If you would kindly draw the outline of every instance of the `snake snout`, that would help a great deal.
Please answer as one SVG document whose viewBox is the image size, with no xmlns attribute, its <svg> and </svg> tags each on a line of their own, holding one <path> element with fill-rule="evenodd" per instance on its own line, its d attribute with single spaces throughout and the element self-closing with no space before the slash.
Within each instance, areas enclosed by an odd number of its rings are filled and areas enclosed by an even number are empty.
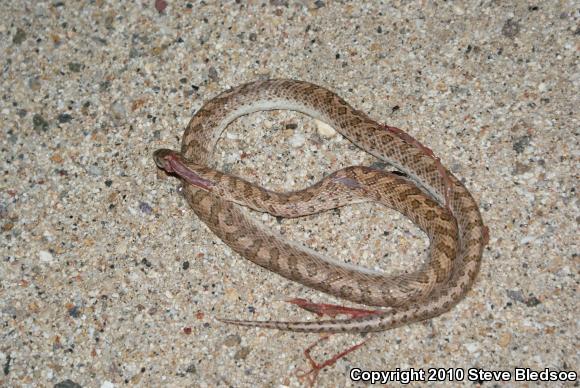
<svg viewBox="0 0 580 388">
<path fill-rule="evenodd" d="M 173 168 L 171 166 L 170 162 L 170 158 L 175 157 L 176 153 L 175 151 L 168 149 L 157 149 L 153 154 L 153 158 L 156 164 L 159 168 L 164 170 L 168 172 L 173 172 Z"/>
</svg>

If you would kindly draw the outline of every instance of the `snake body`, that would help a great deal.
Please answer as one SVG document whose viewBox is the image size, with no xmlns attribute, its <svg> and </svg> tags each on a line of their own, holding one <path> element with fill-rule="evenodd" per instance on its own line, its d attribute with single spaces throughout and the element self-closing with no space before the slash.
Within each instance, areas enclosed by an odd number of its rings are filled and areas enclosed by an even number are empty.
<svg viewBox="0 0 580 388">
<path fill-rule="evenodd" d="M 242 256 L 261 266 L 297 282 L 357 303 L 388 307 L 379 313 L 355 318 L 297 322 L 220 319 L 228 323 L 303 332 L 365 332 L 385 330 L 436 316 L 447 311 L 462 299 L 474 282 L 480 267 L 482 252 L 487 240 L 487 232 L 475 201 L 464 185 L 435 159 L 394 128 L 383 126 L 349 105 L 341 98 L 327 89 L 307 82 L 292 80 L 267 80 L 245 84 L 224 92 L 203 105 L 190 121 L 183 135 L 181 153 L 160 149 L 154 154 L 158 166 L 185 179 L 184 195 L 198 217 L 223 241 Z M 213 149 L 225 127 L 238 117 L 254 112 L 274 109 L 294 110 L 328 123 L 360 148 L 397 168 L 407 176 L 401 176 L 366 167 L 351 167 L 334 172 L 313 186 L 300 191 L 280 194 L 263 189 L 240 178 L 224 174 L 208 167 Z M 284 217 L 295 217 L 364 201 L 375 201 L 400 211 L 426 232 L 430 239 L 430 259 L 424 267 L 410 274 L 390 275 L 330 260 L 309 249 L 285 240 L 280 236 L 265 230 L 247 218 L 242 206 Z"/>
</svg>

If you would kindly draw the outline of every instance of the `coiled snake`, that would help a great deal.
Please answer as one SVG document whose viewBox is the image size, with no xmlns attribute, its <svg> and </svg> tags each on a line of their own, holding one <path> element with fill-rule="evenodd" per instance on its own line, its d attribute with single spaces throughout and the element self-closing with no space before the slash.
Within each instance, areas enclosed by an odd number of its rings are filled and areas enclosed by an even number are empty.
<svg viewBox="0 0 580 388">
<path fill-rule="evenodd" d="M 242 256 L 271 271 L 308 286 L 354 302 L 388 308 L 375 313 L 357 318 L 299 322 L 221 320 L 229 323 L 304 332 L 367 332 L 384 330 L 433 317 L 447 311 L 462 299 L 474 282 L 480 267 L 482 252 L 487 240 L 487 229 L 483 224 L 478 206 L 465 186 L 452 174 L 424 147 L 400 130 L 379 124 L 329 90 L 307 82 L 292 80 L 267 80 L 245 84 L 224 92 L 206 103 L 193 117 L 185 130 L 180 153 L 164 149 L 155 151 L 154 158 L 159 167 L 180 177 L 184 183 L 184 195 L 197 216 L 223 241 Z M 366 167 L 349 167 L 332 173 L 316 184 L 304 190 L 280 194 L 263 189 L 240 178 L 224 174 L 207 166 L 216 142 L 227 125 L 240 116 L 258 111 L 280 109 L 298 111 L 330 124 L 358 147 L 400 170 L 404 176 Z M 242 206 L 284 217 L 296 217 L 359 202 L 376 201 L 400 211 L 426 232 L 430 239 L 430 259 L 421 269 L 409 274 L 389 275 L 328 259 L 309 249 L 285 240 L 280 236 L 263 229 L 245 216 Z"/>
</svg>

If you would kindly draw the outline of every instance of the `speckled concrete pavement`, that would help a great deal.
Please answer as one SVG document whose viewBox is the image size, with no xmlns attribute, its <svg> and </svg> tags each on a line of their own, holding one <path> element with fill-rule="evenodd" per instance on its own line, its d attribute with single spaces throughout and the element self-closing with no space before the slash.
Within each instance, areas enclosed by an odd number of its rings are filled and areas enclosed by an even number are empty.
<svg viewBox="0 0 580 388">
<path fill-rule="evenodd" d="M 491 235 L 475 289 L 451 312 L 429 321 L 370 336 L 365 346 L 322 371 L 317 384 L 327 387 L 357 385 L 348 378 L 351 369 L 386 371 L 448 367 L 461 385 L 472 386 L 468 368 L 512 372 L 520 366 L 535 370 L 578 371 L 578 255 L 579 87 L 580 15 L 575 1 L 530 2 L 412 2 L 256 1 L 129 2 L 0 1 L 0 61 L 1 69 L 0 132 L 0 386 L 110 387 L 115 386 L 300 386 L 296 371 L 309 368 L 301 352 L 319 336 L 225 326 L 212 318 L 219 316 L 265 319 L 314 319 L 282 300 L 299 296 L 326 303 L 339 301 L 285 280 L 238 257 L 198 221 L 178 192 L 178 181 L 157 171 L 150 154 L 159 147 L 177 148 L 186 123 L 203 102 L 231 86 L 258 79 L 280 77 L 306 80 L 328 87 L 376 119 L 404 129 L 429 146 L 475 195 Z M 251 114 L 230 126 L 217 149 L 218 166 L 276 190 L 289 190 L 307 186 L 329 172 L 348 165 L 374 162 L 344 139 L 322 129 L 306 116 L 285 112 Z M 253 216 L 289 237 L 342 260 L 390 270 L 410 269 L 425 259 L 427 243 L 422 232 L 398 214 L 375 205 L 360 205 L 295 221 L 281 221 L 257 214 Z M 321 360 L 361 340 L 359 335 L 335 335 L 313 352 Z M 509 381 L 490 384 L 516 385 L 514 375 Z"/>
</svg>

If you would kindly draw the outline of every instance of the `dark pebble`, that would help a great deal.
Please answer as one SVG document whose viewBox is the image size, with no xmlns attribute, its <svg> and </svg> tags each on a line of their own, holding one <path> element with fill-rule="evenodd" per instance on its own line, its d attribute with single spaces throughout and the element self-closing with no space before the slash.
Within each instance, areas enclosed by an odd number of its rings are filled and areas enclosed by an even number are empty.
<svg viewBox="0 0 580 388">
<path fill-rule="evenodd" d="M 150 205 L 145 202 L 140 202 L 139 204 L 139 208 L 143 213 L 150 214 L 152 213 L 152 209 Z"/>
<path fill-rule="evenodd" d="M 18 27 L 15 34 L 13 37 L 13 43 L 17 45 L 21 44 L 26 38 L 26 33 L 23 29 L 19 28 Z"/>
<path fill-rule="evenodd" d="M 518 154 L 523 152 L 525 148 L 525 147 L 529 145 L 531 140 L 531 136 L 526 135 L 514 140 L 513 147 L 513 148 Z"/>
<path fill-rule="evenodd" d="M 532 295 L 529 297 L 525 297 L 521 291 L 507 290 L 507 296 L 511 299 L 524 304 L 529 307 L 534 307 L 541 303 L 541 301 L 536 297 Z"/>
<path fill-rule="evenodd" d="M 82 65 L 83 64 L 71 62 L 69 63 L 68 64 L 68 69 L 73 72 L 77 72 L 77 73 L 81 71 Z"/>
<path fill-rule="evenodd" d="M 99 89 L 102 93 L 103 92 L 107 91 L 110 87 L 111 84 L 110 81 L 104 81 L 99 84 Z"/>
<path fill-rule="evenodd" d="M 81 313 L 80 312 L 80 308 L 79 310 L 78 306 L 74 306 L 69 309 L 68 308 L 68 313 L 70 316 L 74 318 L 78 318 L 79 317 Z"/>
<path fill-rule="evenodd" d="M 525 304 L 529 307 L 534 307 L 540 304 L 541 302 L 537 297 L 533 296 L 530 297 L 525 300 Z"/>
<path fill-rule="evenodd" d="M 49 123 L 39 114 L 35 114 L 33 117 L 33 127 L 36 132 L 43 131 L 45 132 L 48 131 L 49 125 Z"/>
<path fill-rule="evenodd" d="M 54 385 L 54 388 L 81 388 L 83 387 L 79 384 L 69 379 L 68 379 Z"/>
<path fill-rule="evenodd" d="M 71 121 L 72 120 L 72 116 L 70 114 L 64 113 L 59 115 L 58 118 L 59 123 L 67 123 Z"/>
<path fill-rule="evenodd" d="M 12 360 L 11 356 L 9 353 L 6 358 L 6 361 L 3 367 L 3 371 L 5 376 L 7 376 L 10 372 L 10 364 Z"/>
<path fill-rule="evenodd" d="M 196 374 L 197 371 L 194 363 L 192 363 L 186 368 L 185 372 L 191 374 Z"/>
</svg>

